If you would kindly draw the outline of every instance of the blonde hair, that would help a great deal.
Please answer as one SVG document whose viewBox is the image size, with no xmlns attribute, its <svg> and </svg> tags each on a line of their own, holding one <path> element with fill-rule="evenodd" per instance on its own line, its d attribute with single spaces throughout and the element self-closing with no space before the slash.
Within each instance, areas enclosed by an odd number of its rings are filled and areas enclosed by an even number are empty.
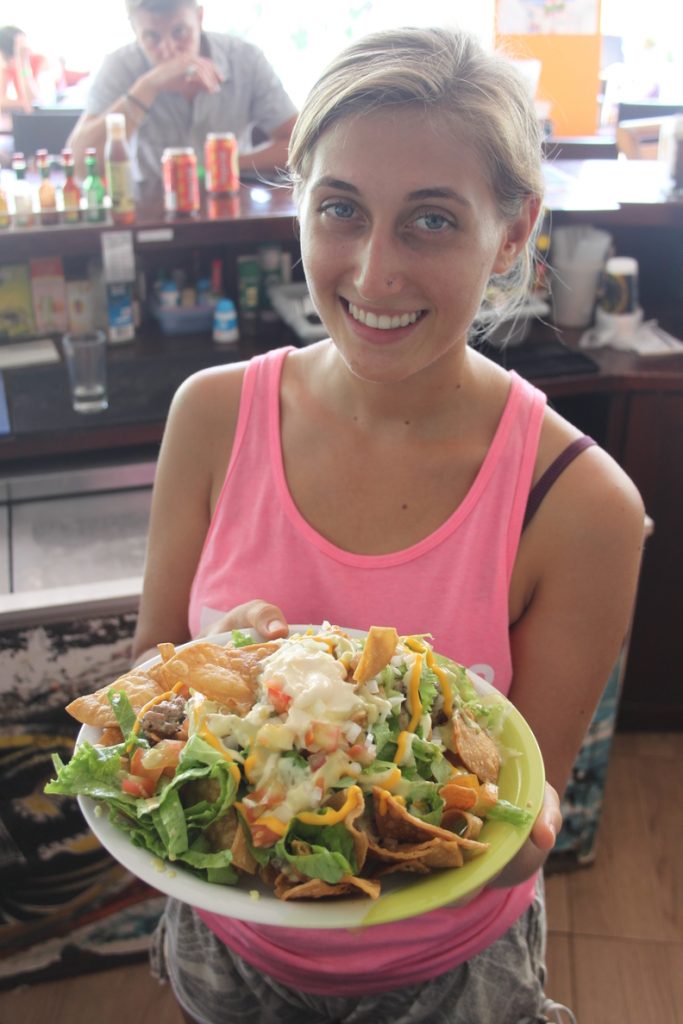
<svg viewBox="0 0 683 1024">
<path fill-rule="evenodd" d="M 505 219 L 514 219 L 527 196 L 542 197 L 544 189 L 541 159 L 542 134 L 527 83 L 511 62 L 500 54 L 487 52 L 474 36 L 462 31 L 439 28 L 404 28 L 374 33 L 351 44 L 330 63 L 310 92 L 302 108 L 291 137 L 288 163 L 291 181 L 297 191 L 305 185 L 309 159 L 319 138 L 331 125 L 342 118 L 392 106 L 420 105 L 428 116 L 433 113 L 451 115 L 465 128 L 483 161 L 500 214 Z M 486 304 L 496 309 L 495 319 L 500 318 L 503 306 L 506 315 L 524 300 L 533 271 L 534 235 L 509 274 L 492 280 Z"/>
</svg>

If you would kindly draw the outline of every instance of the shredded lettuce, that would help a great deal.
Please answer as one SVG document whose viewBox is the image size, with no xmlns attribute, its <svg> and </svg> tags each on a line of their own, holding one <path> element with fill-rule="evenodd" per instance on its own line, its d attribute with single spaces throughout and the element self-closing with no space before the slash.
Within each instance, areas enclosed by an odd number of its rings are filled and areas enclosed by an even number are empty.
<svg viewBox="0 0 683 1024">
<path fill-rule="evenodd" d="M 285 836 L 276 843 L 276 855 L 294 867 L 302 874 L 310 878 L 316 878 L 331 884 L 337 884 L 345 874 L 355 874 L 357 869 L 354 842 L 351 834 L 342 822 L 335 825 L 319 826 L 306 824 L 294 818 Z"/>
<path fill-rule="evenodd" d="M 109 800 L 127 796 L 121 792 L 121 755 L 124 749 L 124 744 L 107 747 L 96 747 L 84 741 L 78 748 L 69 762 L 65 764 L 57 753 L 51 756 L 58 778 L 47 783 L 44 792 L 68 796 L 85 795 L 94 799 Z M 130 797 L 130 803 L 135 804 L 135 798 Z"/>
<path fill-rule="evenodd" d="M 527 826 L 533 822 L 533 815 L 527 810 L 500 798 L 496 803 L 486 811 L 486 815 L 487 819 L 503 821 L 516 826 Z"/>
<path fill-rule="evenodd" d="M 118 725 L 124 737 L 128 738 L 133 731 L 137 719 L 137 715 L 124 691 L 117 691 L 112 688 L 108 692 L 107 696 L 110 705 L 116 718 Z"/>
<path fill-rule="evenodd" d="M 423 662 L 419 684 L 419 695 L 422 706 L 422 711 L 423 715 L 427 715 L 431 713 L 432 707 L 439 691 L 437 677 L 427 665 L 426 660 Z"/>
<path fill-rule="evenodd" d="M 234 629 L 231 633 L 232 642 L 235 647 L 241 647 L 254 644 L 254 639 L 241 631 L 242 630 Z"/>
<path fill-rule="evenodd" d="M 426 781 L 413 782 L 408 789 L 402 787 L 402 794 L 406 801 L 406 809 L 413 815 L 430 824 L 437 826 L 441 824 L 442 813 L 445 805 L 443 798 L 439 795 L 437 785 Z"/>
<path fill-rule="evenodd" d="M 208 878 L 208 873 L 218 871 L 237 880 L 234 870 L 227 871 L 233 858 L 229 850 L 214 852 L 197 845 L 205 828 L 227 813 L 235 801 L 237 789 L 228 764 L 218 751 L 195 734 L 183 749 L 175 776 L 163 783 L 158 793 L 147 799 L 140 799 L 121 790 L 121 780 L 124 773 L 120 757 L 126 750 L 126 743 L 110 747 L 95 747 L 86 742 L 79 746 L 69 763 L 64 764 L 57 754 L 52 757 L 58 777 L 46 785 L 45 792 L 70 796 L 83 795 L 106 802 L 110 821 L 118 828 L 128 833 L 132 843 L 160 858 L 181 861 Z M 182 803 L 182 790 L 187 783 L 200 779 L 214 779 L 218 784 L 215 800 L 204 799 L 187 806 Z"/>
</svg>

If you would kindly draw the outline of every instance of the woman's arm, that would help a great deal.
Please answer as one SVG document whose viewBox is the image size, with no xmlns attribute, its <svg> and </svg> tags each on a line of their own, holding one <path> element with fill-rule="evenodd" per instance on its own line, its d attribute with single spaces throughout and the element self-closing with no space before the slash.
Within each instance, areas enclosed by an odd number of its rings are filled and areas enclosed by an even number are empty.
<svg viewBox="0 0 683 1024">
<path fill-rule="evenodd" d="M 227 468 L 238 412 L 243 366 L 235 364 L 203 371 L 191 377 L 181 385 L 172 402 L 161 448 L 154 483 L 143 588 L 133 650 L 137 662 L 160 642 L 182 643 L 190 639 L 188 616 L 190 589 L 212 514 Z"/>
<path fill-rule="evenodd" d="M 531 875 L 546 859 L 561 824 L 559 801 L 595 709 L 628 631 L 634 603 L 644 532 L 644 505 L 631 481 L 603 450 L 591 448 L 566 470 L 552 488 L 524 536 L 520 550 L 526 578 L 533 580 L 526 609 L 510 631 L 514 671 L 510 697 L 534 731 L 543 755 L 549 788 L 530 841 L 494 884 L 510 885 Z"/>
</svg>

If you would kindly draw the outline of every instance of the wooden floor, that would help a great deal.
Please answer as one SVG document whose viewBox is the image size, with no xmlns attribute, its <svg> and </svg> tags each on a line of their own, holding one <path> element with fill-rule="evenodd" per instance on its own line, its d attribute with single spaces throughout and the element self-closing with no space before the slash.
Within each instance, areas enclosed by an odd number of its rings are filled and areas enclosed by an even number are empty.
<svg viewBox="0 0 683 1024">
<path fill-rule="evenodd" d="M 590 867 L 548 878 L 548 995 L 574 1008 L 578 1024 L 683 1024 L 683 857 L 681 853 L 683 790 L 683 733 L 679 734 L 617 734 L 610 766 L 596 859 Z M 97 1024 L 182 1024 L 168 987 L 161 988 L 149 976 L 146 964 L 0 993 L 0 1024 L 79 1024 L 93 1021 Z"/>
</svg>

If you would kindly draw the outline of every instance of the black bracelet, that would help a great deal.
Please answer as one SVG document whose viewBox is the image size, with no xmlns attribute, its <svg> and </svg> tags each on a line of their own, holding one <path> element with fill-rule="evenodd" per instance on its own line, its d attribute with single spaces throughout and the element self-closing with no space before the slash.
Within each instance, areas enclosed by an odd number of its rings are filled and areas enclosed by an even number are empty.
<svg viewBox="0 0 683 1024">
<path fill-rule="evenodd" d="M 150 107 L 146 105 L 131 93 L 126 93 L 126 98 L 135 105 L 147 115 L 150 111 Z"/>
</svg>

